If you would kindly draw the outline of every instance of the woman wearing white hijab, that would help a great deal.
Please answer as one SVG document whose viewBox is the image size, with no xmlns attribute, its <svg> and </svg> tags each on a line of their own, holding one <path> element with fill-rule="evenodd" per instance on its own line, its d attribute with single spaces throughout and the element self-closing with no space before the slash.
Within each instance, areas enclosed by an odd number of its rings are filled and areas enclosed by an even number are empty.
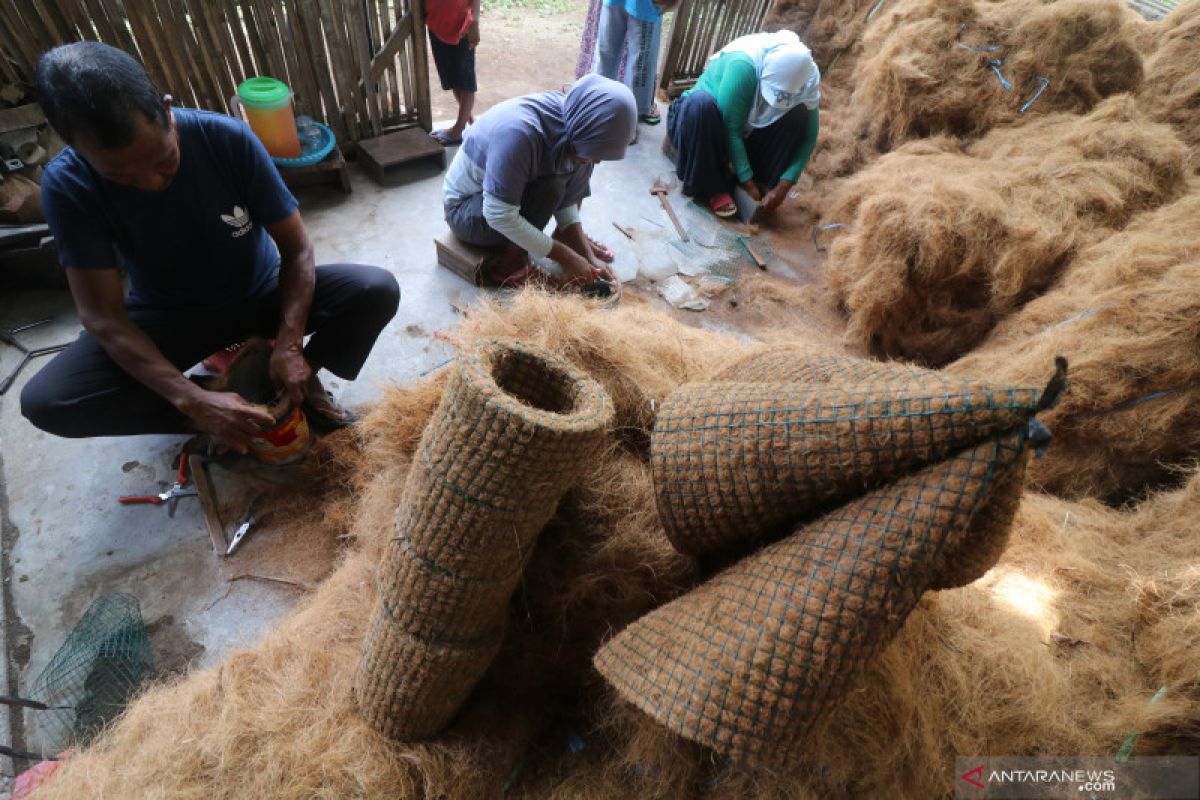
<svg viewBox="0 0 1200 800">
<path fill-rule="evenodd" d="M 668 114 L 668 137 L 677 155 L 677 171 L 686 193 L 704 202 L 719 216 L 731 216 L 736 209 L 730 193 L 737 182 L 768 211 L 776 210 L 791 189 L 813 153 L 819 127 L 819 71 L 808 48 L 790 31 L 749 35 L 735 40 L 711 58 L 695 87 L 673 103 Z"/>
</svg>

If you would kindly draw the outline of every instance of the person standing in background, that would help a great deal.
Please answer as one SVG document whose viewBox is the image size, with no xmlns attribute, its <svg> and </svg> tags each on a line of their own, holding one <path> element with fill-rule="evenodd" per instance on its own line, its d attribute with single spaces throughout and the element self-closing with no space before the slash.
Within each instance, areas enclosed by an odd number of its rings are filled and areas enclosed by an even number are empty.
<svg viewBox="0 0 1200 800">
<path fill-rule="evenodd" d="M 635 95 L 639 121 L 656 126 L 661 120 L 654 100 L 659 48 L 661 39 L 663 14 L 676 6 L 678 0 L 603 0 L 603 6 L 599 10 L 594 71 L 603 76 L 615 80 L 622 80 Z"/>
<path fill-rule="evenodd" d="M 473 110 L 477 86 L 475 70 L 475 49 L 480 40 L 479 26 L 480 0 L 422 0 L 431 51 L 443 90 L 452 91 L 458 106 L 457 119 L 452 127 L 431 132 L 430 136 L 444 146 L 461 145 L 464 128 L 474 122 Z"/>
</svg>

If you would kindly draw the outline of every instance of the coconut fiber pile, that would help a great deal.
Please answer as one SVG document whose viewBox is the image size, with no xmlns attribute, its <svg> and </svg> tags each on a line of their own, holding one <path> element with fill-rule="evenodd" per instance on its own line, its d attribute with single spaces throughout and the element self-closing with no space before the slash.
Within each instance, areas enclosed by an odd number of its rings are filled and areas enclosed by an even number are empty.
<svg viewBox="0 0 1200 800">
<path fill-rule="evenodd" d="M 908 140 L 936 135 L 976 137 L 1003 123 L 1051 111 L 1086 113 L 1105 97 L 1138 89 L 1143 77 L 1142 57 L 1136 45 L 1140 18 L 1118 0 L 1088 0 L 977 2 L 933 0 L 897 0 L 866 29 L 855 73 L 853 105 L 865 113 L 875 146 L 887 151 Z"/>
<path fill-rule="evenodd" d="M 1136 213 L 1156 207 L 1178 196 L 1184 187 L 1188 152 L 1170 127 L 1150 122 L 1127 95 L 1103 102 L 1087 116 L 1049 114 L 1020 126 L 1004 126 L 967 145 L 945 138 L 909 143 L 847 179 L 827 218 L 845 225 L 830 248 L 825 273 L 835 294 L 849 316 L 848 339 L 878 355 L 941 365 L 963 354 L 984 337 L 999 320 L 1048 287 L 1080 248 L 1124 226 Z"/>
<path fill-rule="evenodd" d="M 1200 145 L 1200 0 L 1191 0 L 1179 6 L 1163 23 L 1158 35 L 1156 48 L 1146 61 L 1146 80 L 1138 95 L 1139 102 L 1154 119 L 1175 125 L 1181 137 L 1193 147 Z"/>
<path fill-rule="evenodd" d="M 869 15 L 873 20 L 879 0 L 844 0 L 840 2 L 825 0 L 778 0 L 772 6 L 764 22 L 764 28 L 768 30 L 788 29 L 795 31 L 800 39 L 811 49 L 824 77 L 835 57 L 856 45 L 868 21 Z"/>
<path fill-rule="evenodd" d="M 562 358 L 597 382 L 611 402 L 613 438 L 583 472 L 537 540 L 509 605 L 503 647 L 447 731 L 421 744 L 396 744 L 361 718 L 352 687 L 370 622 L 379 602 L 376 569 L 396 537 L 396 514 L 425 429 L 455 373 L 449 368 L 408 389 L 389 389 L 353 443 L 325 449 L 331 477 L 350 468 L 354 489 L 327 509 L 331 525 L 344 521 L 354 542 L 333 576 L 258 645 L 171 685 L 152 688 L 117 723 L 35 795 L 40 798 L 161 797 L 592 798 L 938 796 L 952 789 L 954 754 L 1056 752 L 1111 755 L 1131 731 L 1141 732 L 1137 753 L 1195 752 L 1199 712 L 1192 659 L 1200 646 L 1200 575 L 1200 542 L 1191 534 L 1200 516 L 1200 481 L 1149 501 L 1134 514 L 1028 494 L 994 511 L 1014 514 L 1009 545 L 996 568 L 968 586 L 905 597 L 912 610 L 887 647 L 863 663 L 841 701 L 817 716 L 795 755 L 774 770 L 696 744 L 627 704 L 592 668 L 592 658 L 647 620 L 740 575 L 764 553 L 794 540 L 786 537 L 717 573 L 707 560 L 677 551 L 660 522 L 649 439 L 657 414 L 673 413 L 679 387 L 738 376 L 747 348 L 734 339 L 690 329 L 630 301 L 617 311 L 597 312 L 582 301 L 526 293 L 507 308 L 473 308 L 458 341 L 465 354 L 487 337 L 514 337 Z M 929 586 L 958 584 L 973 576 L 939 567 Z M 879 502 L 853 500 L 833 508 L 868 512 Z M 869 385 L 875 379 L 861 375 L 829 385 Z M 946 466 L 977 445 L 945 459 L 934 453 L 929 464 Z M 909 392 L 893 372 L 887 381 L 893 392 Z M 918 572 L 943 561 L 914 561 Z M 956 386 L 970 379 L 941 377 Z"/>
<path fill-rule="evenodd" d="M 1061 354 L 1071 363 L 1071 391 L 1044 418 L 1055 434 L 1054 446 L 1031 466 L 1031 481 L 1045 490 L 1068 496 L 1089 495 L 1121 500 L 1171 479 L 1173 472 L 1200 454 L 1200 263 L 1200 186 L 1186 197 L 1140 217 L 1120 233 L 1082 251 L 1051 290 L 1002 322 L 976 350 L 949 367 L 952 372 L 1006 382 L 1036 379 Z"/>
</svg>

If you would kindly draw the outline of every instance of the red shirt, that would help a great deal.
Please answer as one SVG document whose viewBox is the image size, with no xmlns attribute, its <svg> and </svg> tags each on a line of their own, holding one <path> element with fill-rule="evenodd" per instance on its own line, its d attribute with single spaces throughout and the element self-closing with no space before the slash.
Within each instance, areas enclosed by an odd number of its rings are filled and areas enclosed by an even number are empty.
<svg viewBox="0 0 1200 800">
<path fill-rule="evenodd" d="M 470 0 L 424 0 L 425 21 L 430 31 L 442 41 L 452 45 L 458 44 L 474 20 Z"/>
</svg>

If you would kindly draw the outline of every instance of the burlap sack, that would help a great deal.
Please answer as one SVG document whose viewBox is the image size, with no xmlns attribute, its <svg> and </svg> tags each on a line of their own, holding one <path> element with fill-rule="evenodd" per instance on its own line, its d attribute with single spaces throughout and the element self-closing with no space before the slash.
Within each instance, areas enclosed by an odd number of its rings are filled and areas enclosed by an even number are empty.
<svg viewBox="0 0 1200 800">
<path fill-rule="evenodd" d="M 595 658 L 595 667 L 628 700 L 673 731 L 736 760 L 780 767 L 796 756 L 810 730 L 843 695 L 863 666 L 886 646 L 935 577 L 955 572 L 948 563 L 996 485 L 1024 470 L 1025 434 L 1023 430 L 994 438 L 865 495 L 802 527 L 794 534 L 747 557 L 693 591 L 636 621 L 602 647 Z"/>
<path fill-rule="evenodd" d="M 904 380 L 824 383 L 717 383 L 684 385 L 669 396 L 660 409 L 652 438 L 652 470 L 659 516 L 674 547 L 693 556 L 719 552 L 762 536 L 768 537 L 837 504 L 998 433 L 1024 427 L 1042 403 L 1043 389 L 998 387 L 921 370 Z"/>
<path fill-rule="evenodd" d="M 442 399 L 423 434 L 397 510 L 395 536 L 387 548 L 377 577 L 380 596 L 355 682 L 355 692 L 363 716 L 384 734 L 403 740 L 425 739 L 443 729 L 487 667 L 501 640 L 507 605 L 537 536 L 550 519 L 563 493 L 572 486 L 605 442 L 613 411 L 601 386 L 570 363 L 542 349 L 513 340 L 484 339 L 460 356 Z"/>
</svg>

